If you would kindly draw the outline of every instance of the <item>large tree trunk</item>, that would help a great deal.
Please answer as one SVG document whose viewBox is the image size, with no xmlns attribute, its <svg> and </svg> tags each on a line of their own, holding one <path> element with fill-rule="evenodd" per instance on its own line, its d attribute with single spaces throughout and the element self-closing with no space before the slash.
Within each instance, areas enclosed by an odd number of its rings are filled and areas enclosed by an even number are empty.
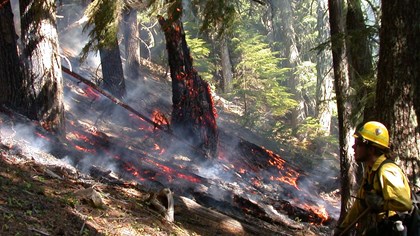
<svg viewBox="0 0 420 236">
<path fill-rule="evenodd" d="M 369 34 L 365 24 L 360 0 L 348 0 L 348 7 L 346 24 L 347 26 L 347 47 L 350 66 L 349 71 L 350 80 L 355 91 L 354 108 L 352 113 L 357 115 L 359 119 L 365 122 L 374 119 L 374 90 L 373 86 L 369 87 L 365 84 L 372 84 L 367 81 L 372 81 L 374 74 L 371 50 L 369 44 Z"/>
<path fill-rule="evenodd" d="M 165 34 L 168 57 L 172 82 L 172 94 L 173 108 L 171 121 L 174 132 L 188 140 L 193 140 L 193 145 L 198 146 L 210 157 L 217 157 L 217 149 L 218 135 L 216 121 L 216 113 L 211 94 L 209 84 L 203 80 L 201 78 L 193 67 L 191 58 L 185 37 L 182 22 L 174 17 L 169 20 L 160 17 L 159 22 Z"/>
<path fill-rule="evenodd" d="M 305 106 L 302 92 L 298 88 L 300 85 L 300 77 L 294 73 L 296 71 L 296 67 L 301 63 L 300 55 L 297 47 L 296 36 L 293 24 L 294 24 L 292 12 L 292 8 L 290 0 L 284 0 L 280 1 L 271 1 L 273 24 L 273 42 L 282 42 L 285 52 L 284 56 L 288 59 L 284 62 L 283 66 L 289 69 L 287 85 L 293 95 L 293 99 L 298 103 L 298 106 L 292 110 L 290 118 L 291 126 L 294 130 L 303 122 L 306 117 L 304 108 Z"/>
<path fill-rule="evenodd" d="M 334 74 L 334 83 L 336 94 L 339 129 L 340 157 L 341 202 L 341 212 L 339 222 L 343 219 L 351 204 L 351 200 L 350 196 L 356 185 L 355 181 L 354 172 L 355 163 L 352 156 L 351 145 L 353 130 L 350 120 L 351 104 L 348 99 L 350 91 L 348 69 L 348 60 L 346 56 L 346 46 L 344 37 L 345 31 L 345 24 L 346 8 L 343 0 L 329 0 L 329 7 L 332 47 Z"/>
<path fill-rule="evenodd" d="M 103 88 L 119 99 L 123 98 L 126 92 L 124 76 L 123 72 L 122 63 L 120 52 L 117 39 L 116 38 L 110 47 L 101 48 L 100 51 L 101 64 L 102 68 L 103 80 Z"/>
<path fill-rule="evenodd" d="M 380 35 L 380 52 L 378 70 L 378 78 L 376 94 L 376 110 L 379 120 L 383 122 L 390 130 L 391 143 L 391 149 L 401 160 L 406 172 L 413 182 L 416 175 L 418 176 L 420 163 L 419 160 L 419 132 L 418 125 L 415 121 L 418 117 L 419 113 L 415 114 L 414 109 L 418 112 L 419 108 L 415 106 L 414 98 L 420 91 L 414 88 L 420 79 L 419 74 L 420 66 L 418 61 L 420 53 L 418 45 L 420 35 L 420 31 L 418 23 L 420 19 L 419 12 L 419 5 L 418 1 L 394 1 L 382 1 L 382 25 Z"/>
<path fill-rule="evenodd" d="M 317 74 L 316 97 L 316 115 L 319 120 L 320 125 L 322 130 L 325 135 L 330 135 L 331 128 L 332 114 L 334 109 L 333 96 L 333 75 L 331 69 L 331 64 L 332 60 L 331 51 L 324 49 L 318 53 L 317 60 Z M 328 40 L 330 31 L 329 24 L 329 18 L 327 13 L 328 5 L 327 0 L 318 0 L 318 9 L 317 13 L 318 17 L 317 22 L 317 27 L 319 35 L 318 39 L 318 43 L 324 43 Z"/>
<path fill-rule="evenodd" d="M 18 111 L 22 112 L 26 110 L 25 104 L 22 99 L 25 95 L 25 91 L 22 70 L 19 60 L 17 48 L 17 36 L 15 30 L 11 5 L 10 1 L 7 1 L 0 9 L 0 104 L 4 104 Z"/>
<path fill-rule="evenodd" d="M 20 0 L 21 25 L 22 31 L 23 56 L 25 59 L 25 66 L 27 73 L 25 80 L 28 89 L 24 99 L 27 100 L 27 114 L 29 118 L 39 120 L 42 126 L 48 130 L 55 131 L 63 131 L 64 127 L 63 85 L 63 82 L 60 63 L 60 58 L 58 54 L 58 39 L 56 27 L 55 6 L 55 1 L 51 0 L 40 1 L 32 0 Z"/>
<path fill-rule="evenodd" d="M 124 71 L 126 75 L 126 78 L 130 78 L 136 80 L 138 80 L 140 76 L 140 46 L 139 31 L 137 19 L 137 10 L 132 9 L 128 9 L 124 11 L 124 19 L 123 23 L 124 35 L 124 39 L 125 53 L 126 61 Z"/>
</svg>

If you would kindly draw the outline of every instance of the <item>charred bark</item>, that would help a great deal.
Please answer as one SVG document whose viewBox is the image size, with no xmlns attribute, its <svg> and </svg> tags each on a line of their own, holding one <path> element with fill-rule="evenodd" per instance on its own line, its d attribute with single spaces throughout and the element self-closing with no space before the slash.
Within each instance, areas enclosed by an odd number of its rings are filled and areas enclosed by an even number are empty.
<svg viewBox="0 0 420 236">
<path fill-rule="evenodd" d="M 193 67 L 192 61 L 185 37 L 182 22 L 179 20 L 166 20 L 160 16 L 159 22 L 165 34 L 168 57 L 172 81 L 172 98 L 173 104 L 172 119 L 171 119 L 173 131 L 179 136 L 183 137 L 187 140 L 193 140 L 193 145 L 199 147 L 205 152 L 207 157 L 215 157 L 217 153 L 218 134 L 216 120 L 216 113 L 210 90 L 209 84 L 201 78 Z"/>
</svg>

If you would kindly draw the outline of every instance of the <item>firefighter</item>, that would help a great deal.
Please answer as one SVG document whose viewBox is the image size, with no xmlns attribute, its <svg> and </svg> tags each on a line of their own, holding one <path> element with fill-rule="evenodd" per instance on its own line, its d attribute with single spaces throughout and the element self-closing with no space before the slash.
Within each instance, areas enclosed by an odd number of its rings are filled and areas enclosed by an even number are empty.
<svg viewBox="0 0 420 236">
<path fill-rule="evenodd" d="M 381 123 L 375 121 L 371 121 L 366 123 L 357 130 L 354 135 L 355 143 L 353 147 L 355 154 L 355 162 L 364 164 L 364 174 L 362 183 L 358 191 L 355 202 L 340 225 L 334 230 L 334 235 L 399 235 L 398 233 L 394 232 L 395 224 L 400 224 L 397 212 L 402 212 L 410 210 L 412 205 L 410 197 L 410 189 L 407 178 L 400 168 L 394 162 L 390 161 L 383 162 L 388 158 L 384 155 L 389 152 L 389 136 L 387 128 Z M 349 231 L 349 227 L 353 227 Z M 354 234 L 350 234 L 351 230 Z"/>
</svg>

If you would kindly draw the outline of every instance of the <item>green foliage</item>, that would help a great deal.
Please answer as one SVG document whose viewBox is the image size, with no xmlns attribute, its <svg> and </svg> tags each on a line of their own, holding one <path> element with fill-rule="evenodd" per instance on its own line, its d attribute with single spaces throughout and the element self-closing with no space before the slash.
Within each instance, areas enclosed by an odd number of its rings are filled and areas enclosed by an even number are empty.
<svg viewBox="0 0 420 236">
<path fill-rule="evenodd" d="M 201 31 L 205 31 L 212 30 L 221 34 L 225 33 L 226 29 L 231 29 L 237 16 L 238 16 L 234 6 L 236 1 L 214 0 L 192 0 L 191 4 L 196 6 L 197 10 L 198 10 L 197 15 L 200 16 L 202 24 L 201 25 Z"/>
<path fill-rule="evenodd" d="M 310 1 L 307 0 L 303 1 L 298 1 L 293 5 L 295 21 L 294 19 L 294 27 L 296 34 L 300 37 L 296 37 L 298 42 L 297 42 L 300 47 L 300 51 L 301 57 L 305 60 L 314 60 L 316 55 L 311 50 L 317 43 L 318 32 L 317 27 L 317 17 L 316 13 L 317 3 L 316 1 Z"/>
<path fill-rule="evenodd" d="M 234 52 L 233 50 L 235 72 L 234 91 L 233 96 L 238 96 L 242 98 L 244 104 L 245 112 L 244 123 L 253 127 L 261 132 L 268 132 L 272 131 L 274 125 L 273 121 L 286 114 L 298 104 L 290 97 L 292 96 L 280 82 L 285 80 L 285 74 L 290 68 L 281 68 L 278 66 L 282 59 L 278 57 L 278 53 L 272 51 L 268 43 L 265 41 L 266 37 L 258 31 L 252 31 L 255 27 L 250 26 L 256 22 L 239 22 L 232 41 Z"/>
<path fill-rule="evenodd" d="M 308 117 L 302 124 L 300 124 L 296 131 L 296 136 L 304 137 L 303 140 L 299 140 L 300 146 L 304 148 L 312 151 L 318 155 L 324 155 L 324 153 L 329 153 L 333 150 L 337 150 L 339 146 L 338 140 L 336 136 L 332 135 L 326 135 L 319 123 L 318 119 L 312 117 Z"/>
<path fill-rule="evenodd" d="M 94 0 L 87 8 L 85 13 L 89 19 L 83 30 L 85 31 L 89 29 L 89 41 L 84 47 L 82 51 L 82 55 L 81 60 L 86 59 L 87 55 L 90 51 L 96 51 L 101 48 L 105 48 L 110 46 L 114 42 L 117 40 L 118 25 L 120 17 L 122 10 L 123 4 L 121 0 Z"/>
<path fill-rule="evenodd" d="M 187 44 L 190 50 L 190 53 L 193 60 L 193 65 L 203 79 L 212 84 L 217 83 L 213 79 L 213 74 L 216 70 L 215 65 L 215 59 L 211 53 L 211 45 L 202 38 L 198 28 L 199 26 L 196 22 L 186 21 L 184 24 Z"/>
</svg>

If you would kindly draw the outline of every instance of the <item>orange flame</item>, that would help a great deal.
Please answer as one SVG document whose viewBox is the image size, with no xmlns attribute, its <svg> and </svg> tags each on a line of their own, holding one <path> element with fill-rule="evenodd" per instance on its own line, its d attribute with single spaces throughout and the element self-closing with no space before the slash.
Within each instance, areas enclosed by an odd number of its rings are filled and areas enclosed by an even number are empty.
<svg viewBox="0 0 420 236">
<path fill-rule="evenodd" d="M 288 184 L 294 187 L 299 190 L 300 190 L 297 184 L 297 180 L 300 175 L 298 172 L 292 169 L 286 169 L 284 165 L 285 165 L 286 161 L 272 151 L 263 148 L 269 155 L 272 159 L 269 160 L 269 164 L 276 167 L 279 171 L 279 174 L 282 176 L 277 177 L 271 176 L 270 180 L 275 180 L 283 182 Z"/>
<path fill-rule="evenodd" d="M 300 190 L 296 182 L 297 181 L 296 177 L 287 176 L 283 176 L 277 177 L 272 176 L 271 175 L 270 180 L 274 181 L 274 180 L 282 182 L 290 185 L 294 187 L 299 190 Z"/>
<path fill-rule="evenodd" d="M 319 217 L 321 220 L 321 224 L 327 220 L 328 220 L 329 216 L 326 210 L 325 206 L 321 205 L 315 206 L 310 206 L 307 204 L 302 204 L 302 205 L 305 209 L 309 210 Z"/>
</svg>

